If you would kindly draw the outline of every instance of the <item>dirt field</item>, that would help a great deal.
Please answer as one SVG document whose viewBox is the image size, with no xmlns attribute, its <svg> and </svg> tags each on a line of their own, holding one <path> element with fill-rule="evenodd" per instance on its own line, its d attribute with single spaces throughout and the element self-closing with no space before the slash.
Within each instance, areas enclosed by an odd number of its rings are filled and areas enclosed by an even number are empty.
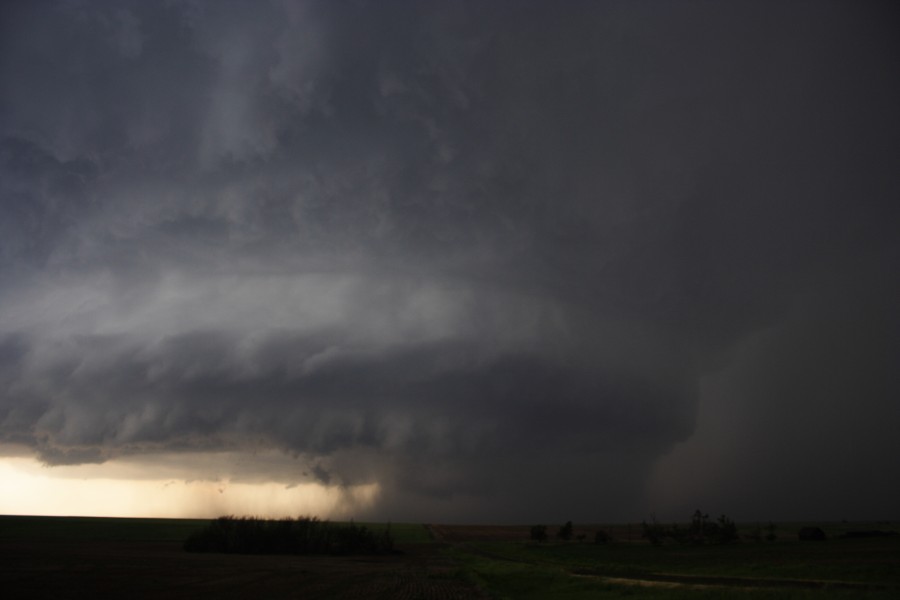
<svg viewBox="0 0 900 600">
<path fill-rule="evenodd" d="M 217 600 L 229 598 L 347 598 L 436 599 L 443 600 L 484 597 L 479 590 L 459 577 L 456 566 L 440 553 L 439 544 L 420 544 L 401 549 L 402 554 L 385 557 L 340 557 L 258 556 L 185 553 L 178 542 L 102 541 L 69 542 L 53 541 L 26 542 L 18 541 L 0 541 L 0 586 L 4 598 L 126 598 L 130 599 L 151 598 L 212 598 Z"/>
</svg>

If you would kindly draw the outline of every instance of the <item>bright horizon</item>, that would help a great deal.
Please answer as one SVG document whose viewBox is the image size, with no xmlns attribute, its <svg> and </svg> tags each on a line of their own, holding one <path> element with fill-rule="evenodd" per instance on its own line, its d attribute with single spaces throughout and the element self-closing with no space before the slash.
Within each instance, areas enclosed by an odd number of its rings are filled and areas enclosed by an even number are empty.
<svg viewBox="0 0 900 600">
<path fill-rule="evenodd" d="M 224 464 L 235 459 L 233 453 L 214 453 L 194 456 L 194 464 L 174 470 L 175 477 L 164 477 L 170 466 L 149 468 L 146 457 L 140 461 L 112 460 L 102 464 L 48 466 L 31 456 L 9 456 L 0 458 L 0 515 L 22 516 L 210 519 L 226 515 L 278 518 L 308 516 L 334 520 L 373 520 L 377 521 L 520 525 L 546 521 L 551 515 L 536 515 L 529 521 L 461 521 L 457 519 L 442 519 L 442 514 L 432 514 L 423 519 L 403 519 L 401 514 L 384 519 L 372 512 L 379 499 L 380 487 L 377 483 L 348 487 L 311 482 L 292 484 L 282 482 L 233 480 L 226 476 L 209 479 L 183 477 L 193 469 L 208 469 L 211 464 Z M 765 517 L 737 515 L 737 523 L 761 522 L 837 522 L 845 520 L 841 515 L 810 512 Z M 601 513 L 582 523 L 635 523 L 658 516 L 661 522 L 688 522 L 691 512 L 685 511 L 657 515 L 655 511 L 646 514 L 636 511 L 630 518 L 606 519 Z M 858 516 L 849 522 L 894 521 L 898 516 L 894 513 Z M 724 513 L 731 517 L 736 515 L 726 507 L 697 506 L 715 516 Z M 169 463 L 168 457 L 159 462 Z"/>
<path fill-rule="evenodd" d="M 31 457 L 7 457 L 0 459 L 0 514 L 39 516 L 139 517 L 144 518 L 213 518 L 228 514 L 257 516 L 268 518 L 294 517 L 307 515 L 333 519 L 348 519 L 369 509 L 378 494 L 378 484 L 364 485 L 346 489 L 317 483 L 302 483 L 291 485 L 275 482 L 240 482 L 225 478 L 213 480 L 189 480 L 157 477 L 143 473 L 140 478 L 133 478 L 137 466 L 121 461 L 112 461 L 103 465 L 84 465 L 48 467 Z"/>
</svg>

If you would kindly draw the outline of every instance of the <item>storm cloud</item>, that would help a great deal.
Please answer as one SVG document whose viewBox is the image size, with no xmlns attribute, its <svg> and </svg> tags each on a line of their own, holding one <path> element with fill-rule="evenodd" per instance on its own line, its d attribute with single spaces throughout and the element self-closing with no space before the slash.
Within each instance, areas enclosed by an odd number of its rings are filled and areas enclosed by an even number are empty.
<svg viewBox="0 0 900 600">
<path fill-rule="evenodd" d="M 50 466 L 165 454 L 284 452 L 286 464 L 252 476 L 263 480 L 382 486 L 373 517 L 436 520 L 623 519 L 678 511 L 710 501 L 739 518 L 882 517 L 900 501 L 896 471 L 900 350 L 898 198 L 900 190 L 900 98 L 897 6 L 877 2 L 6 2 L 0 12 L 0 441 L 26 447 Z"/>
</svg>

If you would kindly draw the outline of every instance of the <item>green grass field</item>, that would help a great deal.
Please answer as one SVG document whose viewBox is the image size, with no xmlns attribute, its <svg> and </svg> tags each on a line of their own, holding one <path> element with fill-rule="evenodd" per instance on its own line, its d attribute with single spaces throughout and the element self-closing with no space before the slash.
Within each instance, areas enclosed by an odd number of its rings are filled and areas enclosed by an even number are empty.
<svg viewBox="0 0 900 600">
<path fill-rule="evenodd" d="M 489 539 L 490 527 L 437 527 L 444 538 L 453 542 L 448 550 L 466 573 L 497 598 L 703 598 L 732 597 L 769 598 L 900 598 L 900 537 L 843 539 L 839 536 L 850 531 L 895 529 L 890 523 L 780 523 L 775 526 L 776 541 L 744 541 L 726 545 L 707 544 L 699 545 L 666 543 L 657 547 L 641 540 L 636 525 L 606 525 L 576 526 L 574 534 L 584 534 L 584 541 L 561 542 L 552 537 L 556 529 L 548 528 L 552 539 L 542 543 L 528 540 L 529 528 L 497 528 L 496 539 Z M 819 525 L 829 536 L 824 542 L 798 542 L 797 531 L 804 525 Z M 606 544 L 592 544 L 593 532 L 601 529 L 611 533 L 616 541 Z M 754 525 L 740 529 L 741 535 L 752 535 L 758 528 Z"/>
<path fill-rule="evenodd" d="M 652 546 L 648 544 L 610 544 L 477 542 L 452 550 L 454 557 L 500 597 L 518 598 L 541 597 L 541 591 L 555 590 L 554 597 L 588 598 L 600 593 L 616 597 L 620 592 L 633 597 L 715 597 L 725 591 L 758 597 L 801 598 L 850 597 L 890 598 L 900 592 L 900 544 L 895 540 L 831 540 L 820 543 L 781 542 L 743 543 L 727 546 Z"/>
</svg>

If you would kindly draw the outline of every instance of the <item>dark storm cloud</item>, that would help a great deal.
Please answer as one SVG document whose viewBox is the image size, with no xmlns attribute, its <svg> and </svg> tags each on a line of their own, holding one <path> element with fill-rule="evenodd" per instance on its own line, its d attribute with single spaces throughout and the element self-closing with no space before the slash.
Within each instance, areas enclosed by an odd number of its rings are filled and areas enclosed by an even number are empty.
<svg viewBox="0 0 900 600">
<path fill-rule="evenodd" d="M 898 158 L 897 10 L 881 3 L 569 3 L 273 2 L 69 3 L 6 3 L 2 9 L 0 121 L 0 277 L 0 433 L 4 440 L 28 445 L 50 464 L 88 462 L 153 452 L 277 448 L 296 454 L 316 480 L 335 483 L 382 482 L 381 516 L 427 518 L 436 511 L 455 519 L 632 518 L 640 503 L 652 466 L 680 441 L 706 439 L 696 427 L 698 407 L 717 406 L 719 415 L 746 414 L 719 479 L 751 460 L 750 474 L 734 474 L 732 500 L 740 511 L 759 504 L 740 495 L 741 485 L 763 489 L 774 464 L 802 467 L 834 437 L 807 435 L 808 451 L 799 452 L 788 433 L 818 415 L 816 429 L 862 442 L 869 423 L 896 423 L 897 318 L 888 299 L 896 298 Z M 805 469 L 800 484 L 815 491 L 842 475 L 864 486 L 864 466 L 896 453 L 896 442 L 883 438 L 827 470 Z M 689 490 L 705 493 L 703 455 L 677 465 Z M 771 418 L 785 425 L 766 451 L 749 458 Z M 896 500 L 900 483 L 879 479 L 879 494 Z M 762 335 L 772 352 L 748 352 Z"/>
</svg>

